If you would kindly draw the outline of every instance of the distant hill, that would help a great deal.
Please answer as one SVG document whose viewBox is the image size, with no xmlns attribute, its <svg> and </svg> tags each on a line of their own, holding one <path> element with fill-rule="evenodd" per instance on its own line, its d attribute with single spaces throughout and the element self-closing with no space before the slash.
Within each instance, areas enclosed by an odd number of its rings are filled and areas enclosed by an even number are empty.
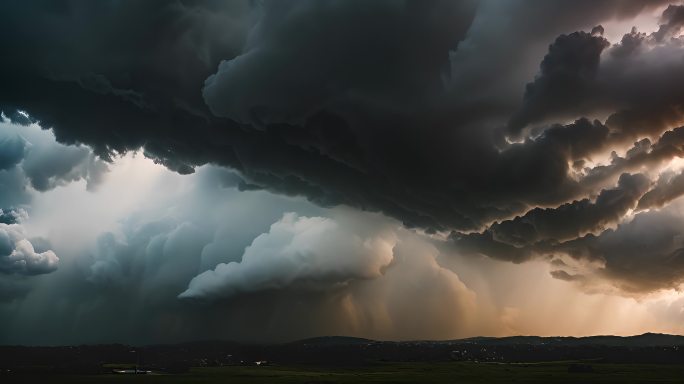
<svg viewBox="0 0 684 384">
<path fill-rule="evenodd" d="M 354 337 L 340 336 L 325 336 L 321 337 L 317 337 L 298 340 L 288 344 L 318 345 L 350 345 L 367 344 L 373 342 L 377 342 L 374 340 Z"/>
<path fill-rule="evenodd" d="M 516 336 L 496 338 L 492 337 L 477 337 L 458 340 L 452 342 L 462 342 L 489 345 L 512 345 L 516 344 L 539 345 L 574 346 L 589 346 L 593 345 L 600 346 L 646 347 L 665 346 L 684 346 L 684 336 L 653 333 L 644 333 L 646 334 L 631 336 L 613 336 L 609 335 L 580 337 L 550 337 L 528 336 Z"/>
<path fill-rule="evenodd" d="M 289 345 L 324 345 L 337 346 L 367 344 L 371 343 L 404 344 L 426 343 L 433 344 L 467 344 L 490 345 L 543 345 L 566 346 L 611 346 L 634 347 L 679 346 L 684 346 L 684 336 L 655 333 L 645 333 L 640 335 L 626 336 L 603 335 L 582 337 L 558 336 L 545 337 L 537 336 L 478 337 L 448 340 L 422 340 L 400 341 L 384 341 L 353 337 L 341 336 L 328 336 L 308 338 L 285 343 Z"/>
</svg>

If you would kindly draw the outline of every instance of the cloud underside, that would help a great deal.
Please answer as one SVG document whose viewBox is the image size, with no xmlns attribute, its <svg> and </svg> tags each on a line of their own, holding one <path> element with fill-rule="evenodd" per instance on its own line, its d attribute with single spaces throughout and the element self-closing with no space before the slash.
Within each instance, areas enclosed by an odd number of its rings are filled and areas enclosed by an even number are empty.
<svg viewBox="0 0 684 384">
<path fill-rule="evenodd" d="M 676 166 L 684 151 L 684 81 L 683 8 L 664 1 L 548 1 L 532 6 L 523 2 L 428 1 L 334 2 L 123 2 L 95 4 L 80 1 L 45 3 L 6 2 L 0 5 L 0 42 L 6 55 L 0 66 L 0 105 L 4 118 L 19 124 L 37 123 L 52 130 L 60 143 L 88 145 L 101 160 L 114 161 L 117 155 L 143 148 L 145 155 L 183 175 L 208 162 L 239 171 L 243 189 L 264 189 L 281 194 L 300 195 L 323 207 L 343 205 L 384 214 L 428 233 L 447 232 L 458 251 L 518 262 L 538 257 L 564 263 L 553 276 L 587 286 L 602 280 L 623 291 L 636 294 L 680 286 L 684 278 L 677 217 L 666 210 L 684 191 L 681 169 Z M 294 268 L 304 259 L 315 262 L 322 250 L 295 247 L 300 227 L 315 219 L 291 218 L 276 225 L 246 251 L 242 263 L 226 263 L 195 278 L 183 296 L 199 296 L 219 290 L 224 295 L 256 289 L 254 285 L 275 286 L 301 281 L 315 283 L 316 277 Z M 33 152 L 20 137 L 1 139 L 0 172 L 20 169 L 35 190 L 47 190 L 66 180 L 96 180 L 104 166 L 83 147 L 70 147 L 74 153 Z M 370 271 L 350 265 L 320 266 L 315 275 L 335 276 L 335 284 L 376 275 L 391 258 L 371 240 L 340 232 L 335 248 L 380 259 Z M 619 42 L 609 42 L 597 24 L 632 18 L 664 8 L 656 31 L 629 30 Z M 286 263 L 274 275 L 263 272 L 273 263 Z M 273 241 L 272 260 L 258 252 Z M 91 279 L 112 278 L 97 268 Z M 324 231 L 329 222 L 314 223 Z"/>
</svg>

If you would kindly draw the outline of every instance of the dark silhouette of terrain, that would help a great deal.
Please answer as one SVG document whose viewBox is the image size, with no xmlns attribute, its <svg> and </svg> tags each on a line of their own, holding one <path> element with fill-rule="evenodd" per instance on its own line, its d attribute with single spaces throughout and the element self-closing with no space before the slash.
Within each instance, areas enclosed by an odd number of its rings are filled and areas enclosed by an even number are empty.
<svg viewBox="0 0 684 384">
<path fill-rule="evenodd" d="M 136 367 L 140 369 L 171 373 L 183 373 L 191 367 L 237 365 L 314 365 L 326 367 L 367 365 L 382 362 L 432 362 L 465 361 L 515 363 L 581 360 L 602 363 L 684 364 L 684 336 L 646 333 L 642 335 L 627 337 L 610 336 L 576 337 L 550 337 L 520 336 L 499 338 L 483 337 L 442 341 L 411 341 L 391 342 L 348 337 L 320 337 L 279 344 L 261 345 L 221 341 L 204 341 L 167 345 L 133 346 L 117 344 L 46 347 L 12 346 L 0 346 L 0 369 L 3 374 L 32 373 L 85 373 L 89 374 L 110 373 L 117 367 Z M 572 369 L 587 369 L 579 365 Z"/>
</svg>

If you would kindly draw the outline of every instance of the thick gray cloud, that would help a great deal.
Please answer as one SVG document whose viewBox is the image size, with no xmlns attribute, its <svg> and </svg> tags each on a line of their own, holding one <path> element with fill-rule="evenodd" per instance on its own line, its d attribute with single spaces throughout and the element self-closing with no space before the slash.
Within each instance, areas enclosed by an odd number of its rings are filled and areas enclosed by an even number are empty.
<svg viewBox="0 0 684 384">
<path fill-rule="evenodd" d="M 559 35 L 580 30 L 590 30 L 598 24 L 612 20 L 627 19 L 639 14 L 669 3 L 669 1 L 609 0 L 594 1 L 590 0 L 571 1 L 517 0 L 502 1 L 494 0 L 484 0 L 479 2 L 479 8 L 467 36 L 451 54 L 451 83 L 457 98 L 466 99 L 472 98 L 488 105 L 499 105 L 505 115 L 511 111 L 507 108 L 515 108 L 526 83 L 537 73 L 538 66 L 549 46 Z"/>
<path fill-rule="evenodd" d="M 558 244 L 595 232 L 600 233 L 607 229 L 620 223 L 628 211 L 636 207 L 641 197 L 649 191 L 650 185 L 649 179 L 641 174 L 633 175 L 626 173 L 621 175 L 615 188 L 602 190 L 594 200 L 583 199 L 552 208 L 535 208 L 522 215 L 515 218 L 494 223 L 481 233 L 465 233 L 452 232 L 450 238 L 461 252 L 487 255 L 494 258 L 519 262 L 525 261 L 537 256 L 552 252 Z"/>
<path fill-rule="evenodd" d="M 581 110 L 584 103 L 591 105 L 596 103 L 595 99 L 586 96 L 597 93 L 596 84 L 596 79 L 602 52 L 611 45 L 603 36 L 582 32 L 575 32 L 569 35 L 561 35 L 549 48 L 549 52 L 541 63 L 540 72 L 535 81 L 527 85 L 523 110 L 513 118 L 510 124 L 512 133 L 516 133 L 531 122 L 546 120 L 550 117 L 556 118 L 565 118 L 577 116 L 577 109 Z M 576 108 L 564 116 L 559 113 L 570 108 Z"/>
<path fill-rule="evenodd" d="M 662 211 L 637 214 L 632 221 L 622 224 L 614 230 L 609 230 L 597 236 L 589 235 L 563 244 L 557 248 L 555 252 L 565 252 L 574 258 L 600 261 L 601 266 L 594 272 L 598 277 L 612 281 L 617 288 L 629 293 L 642 293 L 665 289 L 677 289 L 684 281 L 684 245 L 682 241 L 681 217 L 669 212 Z M 574 278 L 583 278 L 582 274 L 576 274 Z"/>
<path fill-rule="evenodd" d="M 551 209 L 536 208 L 514 219 L 496 223 L 489 228 L 493 235 L 493 239 L 517 246 L 523 246 L 547 240 L 560 241 L 572 240 L 585 234 L 603 230 L 620 221 L 629 210 L 634 208 L 639 200 L 648 190 L 650 186 L 649 179 L 643 175 L 639 174 L 635 175 L 623 174 L 620 178 L 616 188 L 602 191 L 593 202 L 587 199 L 564 204 L 557 208 Z"/>
<path fill-rule="evenodd" d="M 681 214 L 667 210 L 642 212 L 627 220 L 623 218 L 628 210 L 635 208 L 639 210 L 659 207 L 665 201 L 673 200 L 678 187 L 676 177 L 665 173 L 650 191 L 648 180 L 642 175 L 631 175 L 623 174 L 617 188 L 603 191 L 594 202 L 579 201 L 550 210 L 536 209 L 521 217 L 494 224 L 486 232 L 465 235 L 454 233 L 451 237 L 460 252 L 485 254 L 491 257 L 518 262 L 525 261 L 535 257 L 553 259 L 552 265 L 562 267 L 551 272 L 553 277 L 576 283 L 590 290 L 606 284 L 627 295 L 640 295 L 664 289 L 677 289 L 683 282 Z M 563 255 L 575 259 L 577 263 L 589 265 L 588 270 L 579 271 L 556 258 Z"/>
<path fill-rule="evenodd" d="M 535 145 L 507 148 L 498 129 L 514 110 L 519 93 L 496 90 L 493 74 L 503 73 L 491 62 L 528 68 L 556 34 L 592 26 L 601 21 L 633 16 L 662 2 L 613 1 L 572 3 L 572 13 L 564 2 L 545 2 L 531 6 L 521 2 L 501 2 L 383 1 L 369 7 L 365 2 L 260 2 L 256 4 L 199 2 L 184 3 L 160 1 L 142 4 L 128 2 L 99 5 L 86 2 L 70 2 L 43 8 L 18 2 L 6 3 L 3 15 L 13 15 L 3 23 L 13 52 L 0 73 L 9 73 L 0 101 L 8 117 L 20 106 L 45 127 L 53 127 L 59 141 L 87 143 L 102 157 L 145 146 L 145 153 L 171 169 L 188 174 L 193 166 L 210 162 L 238 169 L 251 185 L 282 193 L 304 195 L 321 205 L 344 204 L 382 212 L 401 219 L 406 225 L 435 229 L 478 229 L 488 222 L 521 213 L 527 206 L 564 203 L 557 194 L 572 184 L 563 156 Z M 461 79 L 492 78 L 490 95 L 474 95 L 476 89 Z M 64 46 L 59 52 L 36 35 L 47 34 Z M 511 24 L 482 23 L 510 12 Z M 527 70 L 509 75 L 522 85 L 533 72 Z M 524 55 L 504 53 L 517 45 L 534 48 Z M 497 35 L 520 42 L 491 47 Z M 502 52 L 502 56 L 520 61 L 490 57 L 490 52 Z M 185 65 L 166 65 L 181 56 Z M 116 25 L 127 25 L 126 32 L 117 34 Z M 550 190 L 550 200 L 539 190 Z M 161 45 L 153 36 L 163 36 Z"/>
<path fill-rule="evenodd" d="M 323 2 L 306 0 L 265 2 L 259 10 L 259 21 L 252 29 L 243 53 L 235 58 L 221 63 L 216 74 L 208 78 L 203 89 L 204 99 L 214 114 L 258 126 L 274 123 L 300 122 L 322 109 L 353 108 L 357 105 L 377 104 L 381 108 L 392 110 L 420 108 L 420 104 L 441 93 L 442 74 L 448 63 L 448 52 L 455 47 L 468 29 L 477 5 L 475 1 L 380 1 L 370 4 L 361 1 Z"/>
<path fill-rule="evenodd" d="M 577 115 L 592 116 L 610 115 L 606 122 L 611 129 L 611 144 L 618 145 L 645 137 L 658 136 L 674 125 L 680 125 L 684 119 L 681 112 L 682 97 L 678 87 L 684 75 L 680 65 L 683 53 L 681 39 L 676 36 L 681 27 L 676 15 L 683 12 L 684 6 L 670 6 L 665 11 L 660 29 L 650 34 L 640 33 L 635 29 L 625 35 L 620 43 L 612 46 L 600 35 L 578 32 L 558 37 L 541 63 L 540 73 L 526 88 L 522 107 L 509 122 L 509 131 L 515 135 L 528 126 L 545 122 L 576 118 Z"/>
<path fill-rule="evenodd" d="M 639 210 L 662 207 L 671 201 L 683 195 L 684 195 L 684 173 L 674 174 L 672 171 L 661 175 L 658 180 L 655 187 L 647 193 L 639 200 L 637 208 Z"/>
</svg>

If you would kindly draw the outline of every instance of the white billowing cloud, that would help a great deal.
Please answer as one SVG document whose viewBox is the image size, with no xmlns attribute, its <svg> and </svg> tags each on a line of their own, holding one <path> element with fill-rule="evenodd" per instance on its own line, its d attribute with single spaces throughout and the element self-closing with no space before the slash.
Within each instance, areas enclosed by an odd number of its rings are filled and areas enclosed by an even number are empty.
<svg viewBox="0 0 684 384">
<path fill-rule="evenodd" d="M 255 238 L 251 245 L 246 248 L 241 262 L 220 263 L 214 270 L 206 271 L 193 278 L 186 291 L 180 294 L 179 298 L 206 298 L 229 297 L 242 293 L 286 288 L 295 285 L 309 285 L 313 286 L 343 284 L 351 280 L 376 278 L 380 276 L 393 259 L 392 249 L 396 243 L 396 236 L 390 231 L 357 234 L 353 227 L 342 226 L 336 219 L 320 217 L 300 217 L 294 213 L 286 213 L 283 218 L 272 225 L 269 231 Z"/>
<path fill-rule="evenodd" d="M 222 299 L 231 302 L 232 315 L 238 318 L 246 316 L 260 331 L 260 338 L 286 340 L 317 335 L 341 334 L 384 339 L 432 339 L 461 337 L 478 333 L 491 333 L 497 320 L 484 321 L 486 308 L 479 303 L 477 294 L 468 287 L 455 272 L 441 266 L 437 260 L 440 253 L 427 239 L 382 216 L 337 209 L 320 213 L 326 216 L 301 216 L 289 212 L 272 224 L 268 232 L 258 235 L 244 251 L 241 260 L 221 264 L 194 277 L 185 291 L 178 296 L 182 299 L 194 299 L 208 303 Z M 264 321 L 253 318 L 257 307 L 263 307 Z M 269 323 L 278 320 L 279 327 L 273 328 Z"/>
<path fill-rule="evenodd" d="M 0 223 L 0 272 L 7 274 L 36 275 L 48 273 L 56 271 L 59 259 L 53 251 L 47 250 L 43 252 L 39 252 L 35 250 L 33 245 L 26 237 L 20 224 L 9 224 Z"/>
</svg>

